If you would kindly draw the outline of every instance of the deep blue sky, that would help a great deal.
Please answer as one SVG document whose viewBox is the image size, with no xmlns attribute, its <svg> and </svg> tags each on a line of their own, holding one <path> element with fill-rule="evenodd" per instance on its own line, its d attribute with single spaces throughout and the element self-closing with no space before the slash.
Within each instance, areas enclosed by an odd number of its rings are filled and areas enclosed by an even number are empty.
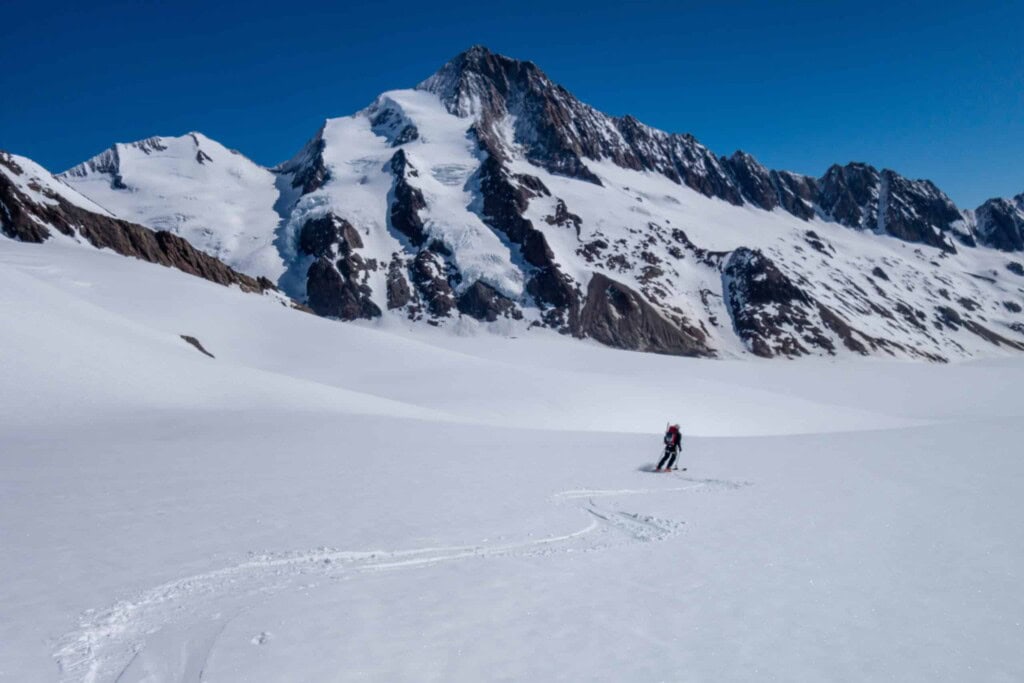
<svg viewBox="0 0 1024 683">
<path fill-rule="evenodd" d="M 4 0 L 0 9 L 0 147 L 30 157 L 59 172 L 119 141 L 198 130 L 266 165 L 290 158 L 326 117 L 352 114 L 384 90 L 412 86 L 466 47 L 479 43 L 510 56 L 531 60 L 585 101 L 611 114 L 629 113 L 656 127 L 693 134 L 719 154 L 745 148 L 768 165 L 820 176 L 830 163 L 860 160 L 933 180 L 963 206 L 1024 191 L 1024 7 L 1022 2 L 709 2 L 438 2 L 322 3 L 312 0 L 234 3 L 151 0 L 147 2 L 56 2 Z"/>
</svg>

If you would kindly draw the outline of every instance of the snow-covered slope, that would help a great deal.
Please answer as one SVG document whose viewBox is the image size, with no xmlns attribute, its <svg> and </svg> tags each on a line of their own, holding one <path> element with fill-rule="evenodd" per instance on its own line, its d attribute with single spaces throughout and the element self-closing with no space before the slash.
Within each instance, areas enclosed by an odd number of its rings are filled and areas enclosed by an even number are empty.
<svg viewBox="0 0 1024 683">
<path fill-rule="evenodd" d="M 156 231 L 120 218 L 82 195 L 29 159 L 0 151 L 0 234 L 22 242 L 59 244 L 65 242 L 111 250 L 121 255 L 167 266 L 226 286 L 237 286 L 247 292 L 272 292 L 278 300 L 285 302 L 288 298 L 278 295 L 276 288 L 266 277 L 255 278 L 235 270 L 209 254 L 196 249 L 185 239 L 166 231 Z"/>
<path fill-rule="evenodd" d="M 621 348 L 694 356 L 875 355 L 943 361 L 1024 351 L 1024 266 L 1014 252 L 1024 250 L 1024 220 L 1017 200 L 992 200 L 975 211 L 962 211 L 934 184 L 861 163 L 831 166 L 819 179 L 766 168 L 747 153 L 717 156 L 692 136 L 658 131 L 630 117 L 610 117 L 581 102 L 533 65 L 474 47 L 456 57 L 414 89 L 389 91 L 353 116 L 329 119 L 294 158 L 269 171 L 197 134 L 118 145 L 61 177 L 116 215 L 172 231 L 233 266 L 269 278 L 320 315 L 347 320 L 411 320 L 462 332 L 483 328 L 514 336 L 541 327 Z"/>
<path fill-rule="evenodd" d="M 277 281 L 285 268 L 273 243 L 279 218 L 273 207 L 278 199 L 274 175 L 237 152 L 229 149 L 199 133 L 193 132 L 180 137 L 155 137 L 129 144 L 118 144 L 60 175 L 61 179 L 120 217 L 157 230 L 166 230 L 185 238 L 195 246 L 243 272 Z"/>
<path fill-rule="evenodd" d="M 143 261 L 57 239 L 41 246 L 0 239 L 0 608 L 0 680 L 40 682 L 244 681 L 715 680 L 1018 680 L 1024 675 L 1019 649 L 1024 541 L 1019 520 L 1024 367 L 1019 358 L 944 365 L 865 360 L 776 363 L 753 359 L 715 362 L 619 352 L 538 329 L 518 340 L 452 334 L 387 318 L 377 326 L 342 325 Z M 685 472 L 658 475 L 644 470 L 660 453 L 660 431 L 668 418 L 683 423 Z M 180 335 L 197 338 L 213 359 L 187 344 Z"/>
</svg>

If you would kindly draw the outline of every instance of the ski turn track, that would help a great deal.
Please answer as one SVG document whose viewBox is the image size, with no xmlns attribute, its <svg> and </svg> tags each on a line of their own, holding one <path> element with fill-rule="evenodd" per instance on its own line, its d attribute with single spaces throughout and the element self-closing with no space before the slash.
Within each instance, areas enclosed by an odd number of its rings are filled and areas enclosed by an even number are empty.
<svg viewBox="0 0 1024 683">
<path fill-rule="evenodd" d="M 61 683 L 116 683 L 151 678 L 154 662 L 149 662 L 143 671 L 139 662 L 148 642 L 173 640 L 179 647 L 161 647 L 160 652 L 178 652 L 179 660 L 156 663 L 162 679 L 196 683 L 203 681 L 203 668 L 219 636 L 231 620 L 259 600 L 291 589 L 308 588 L 324 582 L 350 579 L 362 573 L 410 569 L 463 560 L 536 556 L 573 552 L 591 552 L 633 543 L 661 541 L 679 532 L 685 523 L 612 508 L 598 503 L 600 499 L 712 489 L 738 489 L 751 483 L 686 478 L 687 486 L 637 489 L 582 489 L 565 491 L 551 497 L 552 503 L 572 502 L 590 518 L 589 524 L 573 533 L 507 544 L 450 546 L 387 551 L 350 551 L 324 547 L 308 551 L 284 553 L 251 553 L 247 560 L 235 565 L 171 581 L 144 591 L 102 610 L 89 610 L 82 614 L 78 628 L 60 639 L 54 657 L 59 667 Z"/>
</svg>

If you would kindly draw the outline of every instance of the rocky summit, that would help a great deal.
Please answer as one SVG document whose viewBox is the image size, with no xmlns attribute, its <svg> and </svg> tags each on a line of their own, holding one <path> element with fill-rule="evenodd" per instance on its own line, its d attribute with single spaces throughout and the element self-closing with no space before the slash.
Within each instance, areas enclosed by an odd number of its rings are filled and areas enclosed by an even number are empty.
<svg viewBox="0 0 1024 683">
<path fill-rule="evenodd" d="M 975 210 L 960 209 L 936 184 L 858 162 L 833 165 L 818 178 L 766 167 L 746 152 L 718 155 L 690 135 L 656 130 L 631 116 L 611 117 L 582 102 L 531 62 L 508 58 L 478 46 L 461 53 L 413 89 L 388 91 L 354 115 L 328 119 L 292 159 L 268 169 L 198 133 L 119 144 L 57 177 L 13 154 L 0 157 L 0 227 L 6 236 L 36 243 L 58 234 L 252 290 L 279 290 L 319 315 L 347 321 L 392 318 L 445 328 L 515 334 L 541 328 L 623 349 L 703 357 L 839 355 L 873 355 L 941 361 L 1024 351 L 1024 198 L 991 199 Z"/>
</svg>

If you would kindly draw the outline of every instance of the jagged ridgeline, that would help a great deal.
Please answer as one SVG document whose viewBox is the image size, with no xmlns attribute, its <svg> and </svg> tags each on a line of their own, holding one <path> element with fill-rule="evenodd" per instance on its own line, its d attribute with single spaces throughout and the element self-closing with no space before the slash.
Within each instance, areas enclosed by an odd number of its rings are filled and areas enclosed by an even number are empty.
<svg viewBox="0 0 1024 683">
<path fill-rule="evenodd" d="M 697 356 L 875 355 L 940 360 L 1024 351 L 1024 196 L 990 200 L 975 210 L 961 210 L 936 185 L 861 163 L 832 166 L 819 178 L 766 168 L 744 151 L 720 157 L 688 134 L 663 133 L 630 116 L 610 117 L 581 102 L 532 64 L 475 47 L 459 55 L 413 89 L 388 91 L 353 116 L 329 119 L 291 161 L 266 169 L 198 133 L 121 144 L 55 178 L 39 169 L 48 190 L 36 194 L 10 170 L 18 159 L 9 156 L 0 215 L 6 235 L 32 240 L 49 226 L 72 235 L 99 219 L 84 219 L 80 211 L 176 236 L 233 271 L 271 283 L 318 314 L 349 321 L 390 316 L 444 328 L 474 326 L 508 334 L 539 327 L 625 349 Z M 81 197 L 62 217 L 53 216 L 54 195 Z"/>
</svg>

